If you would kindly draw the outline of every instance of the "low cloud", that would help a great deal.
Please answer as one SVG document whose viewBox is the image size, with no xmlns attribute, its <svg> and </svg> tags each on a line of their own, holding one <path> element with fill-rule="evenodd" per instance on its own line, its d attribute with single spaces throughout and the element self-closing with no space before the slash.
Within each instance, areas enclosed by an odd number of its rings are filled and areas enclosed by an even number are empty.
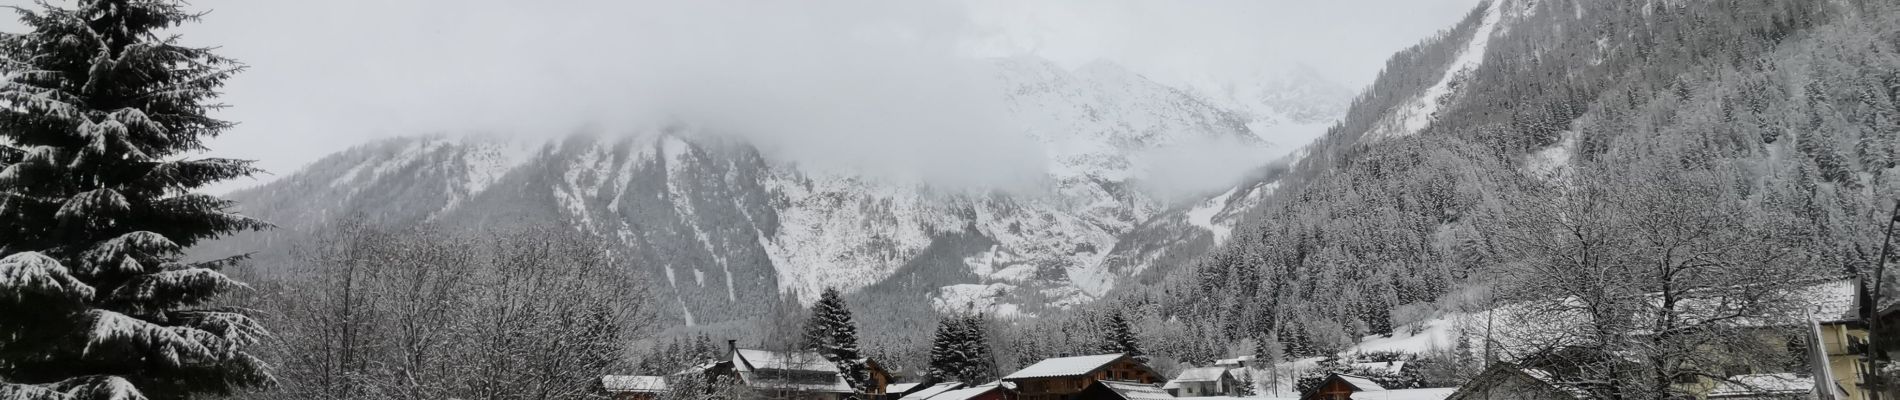
<svg viewBox="0 0 1900 400">
<path fill-rule="evenodd" d="M 284 175 L 323 155 L 381 137 L 441 133 L 561 135 L 586 127 L 633 131 L 676 120 L 748 138 L 766 150 L 801 164 L 962 186 L 1032 187 L 1045 178 L 1042 150 L 1008 121 L 986 67 L 972 57 L 1033 53 L 1072 67 L 1093 59 L 1109 59 L 1159 79 L 1195 75 L 1241 76 L 1265 60 L 1347 60 L 1369 74 L 1388 53 L 1454 20 L 1469 4 L 1448 7 L 1442 22 L 1406 14 L 1422 4 L 1472 3 L 1476 0 L 1364 0 L 1336 7 L 1274 2 L 1170 3 L 1171 8 L 1136 2 L 1073 3 L 972 0 L 904 2 L 853 0 L 815 2 L 591 0 L 528 2 L 514 0 L 406 1 L 197 0 L 192 7 L 212 11 L 202 22 L 181 29 L 188 44 L 212 45 L 253 67 L 230 82 L 225 100 L 234 106 L 221 115 L 242 125 L 210 144 L 217 156 L 260 159 L 265 169 Z M 1223 173 L 1162 162 L 1153 175 L 1187 174 L 1173 181 L 1189 182 Z M 1415 34 L 1380 31 L 1380 40 L 1350 33 L 1394 26 L 1421 26 Z M 1154 157 L 1196 164 L 1207 157 Z M 1391 15 L 1351 10 L 1392 9 Z"/>
<path fill-rule="evenodd" d="M 1276 154 L 1265 150 L 1256 143 L 1229 136 L 1199 137 L 1147 151 L 1135 155 L 1136 161 L 1147 166 L 1146 171 L 1136 177 L 1136 186 L 1171 202 L 1191 200 L 1230 188 L 1236 183 L 1259 172 L 1259 168 L 1272 161 Z"/>
</svg>

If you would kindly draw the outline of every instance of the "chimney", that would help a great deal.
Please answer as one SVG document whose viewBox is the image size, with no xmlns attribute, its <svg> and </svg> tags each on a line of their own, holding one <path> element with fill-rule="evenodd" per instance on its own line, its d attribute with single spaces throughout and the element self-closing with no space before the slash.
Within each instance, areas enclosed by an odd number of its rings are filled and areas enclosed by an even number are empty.
<svg viewBox="0 0 1900 400">
<path fill-rule="evenodd" d="M 736 347 L 736 339 L 727 339 L 729 351 L 736 352 L 737 348 Z"/>
</svg>

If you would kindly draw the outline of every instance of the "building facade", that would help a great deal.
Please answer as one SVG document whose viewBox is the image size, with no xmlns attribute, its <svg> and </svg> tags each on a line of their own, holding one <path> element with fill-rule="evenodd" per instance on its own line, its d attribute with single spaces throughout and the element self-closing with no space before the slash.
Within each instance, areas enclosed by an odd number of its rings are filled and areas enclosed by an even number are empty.
<svg viewBox="0 0 1900 400">
<path fill-rule="evenodd" d="M 1147 366 L 1124 354 L 1104 354 L 1098 355 L 1046 359 L 1002 378 L 1004 382 L 1014 385 L 1017 398 L 1021 400 L 1066 400 L 1076 398 L 1085 389 L 1097 382 L 1106 380 L 1153 385 L 1163 381 L 1159 374 Z"/>
</svg>

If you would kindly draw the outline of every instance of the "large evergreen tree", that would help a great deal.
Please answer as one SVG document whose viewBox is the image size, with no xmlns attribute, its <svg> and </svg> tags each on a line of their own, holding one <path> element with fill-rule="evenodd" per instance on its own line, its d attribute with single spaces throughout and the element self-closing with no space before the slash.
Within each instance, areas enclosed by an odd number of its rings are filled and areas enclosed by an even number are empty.
<svg viewBox="0 0 1900 400">
<path fill-rule="evenodd" d="M 980 315 L 948 317 L 940 321 L 932 347 L 929 373 L 931 377 L 941 381 L 959 381 L 969 383 L 987 382 L 996 378 L 996 368 L 989 344 L 987 331 L 984 320 Z"/>
<path fill-rule="evenodd" d="M 166 0 L 79 0 L 70 9 L 42 3 L 32 9 L 16 8 L 28 32 L 0 35 L 0 203 L 0 398 L 95 399 L 178 399 L 200 394 L 223 394 L 272 382 L 264 364 L 243 350 L 265 332 L 252 319 L 235 309 L 214 306 L 217 295 L 242 286 L 218 271 L 240 259 L 182 263 L 182 251 L 200 241 L 242 230 L 266 228 L 267 224 L 229 212 L 230 201 L 191 192 L 208 184 L 256 173 L 248 161 L 186 157 L 231 124 L 208 116 L 220 86 L 242 66 L 212 53 L 211 48 L 184 46 L 165 30 L 200 17 Z"/>
<path fill-rule="evenodd" d="M 1104 335 L 1101 349 L 1106 352 L 1127 354 L 1139 362 L 1147 363 L 1148 357 L 1140 349 L 1139 342 L 1133 333 L 1132 329 L 1123 313 L 1118 310 L 1110 313 L 1104 321 L 1103 331 Z"/>
<path fill-rule="evenodd" d="M 820 299 L 813 307 L 811 317 L 805 325 L 804 339 L 805 349 L 818 353 L 837 365 L 845 374 L 850 384 L 860 390 L 866 388 L 869 381 L 868 368 L 858 345 L 857 330 L 851 314 L 844 301 L 840 292 L 834 288 L 827 288 L 822 294 Z"/>
</svg>

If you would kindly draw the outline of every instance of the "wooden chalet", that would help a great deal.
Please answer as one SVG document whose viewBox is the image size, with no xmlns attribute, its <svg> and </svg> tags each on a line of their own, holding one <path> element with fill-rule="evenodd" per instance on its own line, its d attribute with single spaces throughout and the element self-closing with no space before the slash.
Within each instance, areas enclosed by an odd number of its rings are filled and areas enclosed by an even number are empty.
<svg viewBox="0 0 1900 400">
<path fill-rule="evenodd" d="M 729 351 L 725 359 L 697 368 L 708 380 L 723 377 L 733 379 L 753 392 L 773 398 L 790 399 L 834 400 L 858 397 L 884 398 L 890 377 L 877 363 L 867 360 L 871 386 L 862 391 L 852 388 L 842 371 L 836 365 L 815 352 L 787 352 L 736 348 L 736 341 L 729 341 Z"/>
<path fill-rule="evenodd" d="M 1146 384 L 1108 380 L 1102 380 L 1094 383 L 1074 397 L 1078 399 L 1101 400 L 1163 400 L 1176 398 L 1154 384 Z"/>
<path fill-rule="evenodd" d="M 1586 390 L 1557 382 L 1547 373 L 1541 370 L 1521 368 L 1511 363 L 1498 362 L 1492 364 L 1483 372 L 1471 379 L 1450 396 L 1447 400 L 1493 400 L 1512 399 L 1535 400 L 1584 400 L 1594 398 Z"/>
<path fill-rule="evenodd" d="M 1004 382 L 1015 386 L 1016 398 L 1022 400 L 1061 400 L 1076 399 L 1081 392 L 1099 381 L 1116 381 L 1150 385 L 1165 381 L 1156 371 L 1124 354 L 1103 354 L 1096 355 L 1045 359 L 1002 378 Z"/>
<path fill-rule="evenodd" d="M 1335 373 L 1329 376 L 1318 386 L 1302 395 L 1301 400 L 1444 400 L 1459 388 L 1432 388 L 1389 390 L 1368 378 L 1361 376 Z"/>
<path fill-rule="evenodd" d="M 1228 368 L 1216 366 L 1187 369 L 1161 387 L 1173 396 L 1183 397 L 1234 396 L 1242 382 L 1233 375 Z"/>
</svg>

